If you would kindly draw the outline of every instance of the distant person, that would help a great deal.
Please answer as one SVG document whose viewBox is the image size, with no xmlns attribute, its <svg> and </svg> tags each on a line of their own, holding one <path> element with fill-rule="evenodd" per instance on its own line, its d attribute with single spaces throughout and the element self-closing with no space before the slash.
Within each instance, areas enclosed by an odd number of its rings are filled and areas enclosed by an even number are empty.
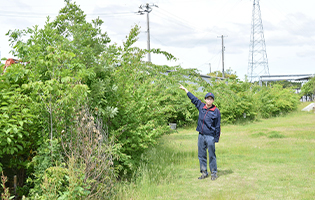
<svg viewBox="0 0 315 200">
<path fill-rule="evenodd" d="M 215 143 L 219 142 L 220 133 L 221 129 L 220 127 L 221 115 L 219 109 L 213 104 L 214 100 L 214 93 L 207 93 L 205 96 L 205 103 L 202 102 L 197 98 L 183 86 L 180 84 L 180 89 L 184 90 L 187 94 L 191 101 L 196 107 L 199 111 L 198 124 L 196 129 L 199 133 L 198 140 L 198 156 L 200 165 L 200 169 L 201 175 L 198 179 L 203 179 L 208 177 L 207 166 L 207 148 L 209 153 L 209 165 L 211 173 L 211 180 L 217 180 L 217 166 L 215 150 Z"/>
</svg>

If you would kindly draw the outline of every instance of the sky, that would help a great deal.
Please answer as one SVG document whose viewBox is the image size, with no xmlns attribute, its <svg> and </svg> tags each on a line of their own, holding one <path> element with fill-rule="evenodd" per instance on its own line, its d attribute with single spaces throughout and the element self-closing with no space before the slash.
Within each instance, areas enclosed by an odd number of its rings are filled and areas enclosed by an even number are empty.
<svg viewBox="0 0 315 200">
<path fill-rule="evenodd" d="M 175 56 L 178 61 L 167 61 L 162 55 L 151 55 L 151 61 L 156 64 L 175 66 L 180 65 L 184 68 L 197 68 L 201 74 L 206 74 L 212 71 L 222 71 L 222 34 L 224 38 L 224 69 L 230 69 L 236 73 L 240 79 L 244 79 L 248 69 L 253 0 L 126 0 L 77 0 L 76 2 L 85 13 L 88 21 L 100 17 L 104 22 L 102 30 L 107 33 L 113 43 L 122 44 L 132 27 L 139 24 L 141 31 L 136 46 L 147 49 L 147 15 L 138 15 L 139 6 L 146 3 L 158 5 L 154 7 L 149 15 L 150 33 L 150 48 L 159 48 Z M 315 0 L 259 0 L 264 33 L 269 71 L 270 75 L 309 74 L 315 74 Z M 5 35 L 9 30 L 22 29 L 36 25 L 43 28 L 47 15 L 54 19 L 60 10 L 65 4 L 63 0 L 9 0 L 0 0 L 0 45 L 1 57 L 9 58 L 13 57 L 10 53 L 9 38 Z"/>
</svg>

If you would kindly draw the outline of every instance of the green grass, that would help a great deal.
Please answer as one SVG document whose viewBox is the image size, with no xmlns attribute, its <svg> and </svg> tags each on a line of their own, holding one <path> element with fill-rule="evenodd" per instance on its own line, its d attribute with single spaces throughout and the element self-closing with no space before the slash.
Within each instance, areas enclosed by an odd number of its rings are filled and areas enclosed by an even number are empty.
<svg viewBox="0 0 315 200">
<path fill-rule="evenodd" d="M 216 144 L 216 151 L 219 177 L 215 182 L 210 179 L 198 180 L 199 172 L 199 162 L 197 156 L 197 140 L 198 134 L 194 128 L 182 129 L 171 135 L 164 136 L 157 147 L 148 151 L 143 157 L 144 161 L 131 183 L 120 183 L 117 193 L 117 199 L 239 199 L 314 199 L 315 191 L 315 114 L 297 111 L 283 116 L 244 125 L 233 125 L 223 126 L 220 142 Z M 305 102 L 300 106 L 299 110 L 306 106 Z"/>
</svg>

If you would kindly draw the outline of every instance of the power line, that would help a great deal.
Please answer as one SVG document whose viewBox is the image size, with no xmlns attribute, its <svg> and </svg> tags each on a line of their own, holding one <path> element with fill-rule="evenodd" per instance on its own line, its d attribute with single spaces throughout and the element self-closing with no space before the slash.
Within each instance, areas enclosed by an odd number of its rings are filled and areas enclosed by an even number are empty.
<svg viewBox="0 0 315 200">
<path fill-rule="evenodd" d="M 163 42 L 162 42 L 158 39 L 152 35 L 149 36 L 151 37 L 156 41 L 162 45 L 165 46 L 169 46 L 167 45 Z"/>
<path fill-rule="evenodd" d="M 207 36 L 214 30 L 216 24 L 214 24 L 213 27 L 208 30 L 207 31 L 203 36 L 203 37 L 200 38 L 198 42 L 195 43 L 195 45 L 199 45 L 204 39 Z M 238 0 L 240 1 L 237 1 L 227 13 L 229 14 L 223 16 L 226 18 L 230 15 L 232 14 L 232 10 L 236 10 L 234 9 L 239 5 L 242 0 Z M 224 4 L 220 9 L 217 9 L 217 12 L 221 12 L 225 6 Z"/>
<path fill-rule="evenodd" d="M 273 17 L 276 18 L 274 19 L 279 18 L 279 14 L 281 16 L 287 21 L 290 23 L 291 23 L 289 27 L 295 27 L 295 28 L 300 26 L 301 24 L 301 19 L 298 19 L 294 17 L 291 15 L 286 15 L 283 11 L 284 9 L 282 8 L 286 5 L 281 5 L 281 6 L 276 3 L 278 2 L 273 1 L 267 2 L 273 5 L 271 6 L 274 7 L 276 11 L 276 12 L 271 11 L 272 14 L 274 15 L 278 14 L 278 16 Z M 307 26 L 311 26 L 315 27 L 314 23 L 308 23 Z M 308 37 L 307 40 L 311 40 L 315 41 L 315 39 L 311 37 Z M 270 10 L 269 7 L 268 5 L 268 10 Z M 312 32 L 311 30 L 310 32 Z M 310 44 L 312 44 L 311 42 Z"/>
<path fill-rule="evenodd" d="M 0 10 L 0 16 L 10 17 L 19 18 L 17 17 L 30 18 L 45 18 L 48 16 L 56 16 L 60 14 L 47 13 L 43 13 L 25 12 L 18 12 L 4 11 Z M 84 13 L 85 15 L 90 16 L 97 16 L 108 17 L 123 16 L 128 15 L 132 15 L 135 13 L 133 12 L 118 12 L 116 13 Z"/>
<path fill-rule="evenodd" d="M 174 23 L 194 30 L 197 29 L 201 30 L 197 27 L 196 27 L 188 22 L 187 21 L 187 20 L 181 18 L 169 12 L 164 9 L 160 8 L 158 11 L 158 13 L 160 13 L 162 17 L 168 20 L 170 20 L 173 18 L 175 20 L 172 20 Z M 164 17 L 167 16 L 168 16 L 168 18 Z M 163 12 L 160 12 L 161 11 Z"/>
<path fill-rule="evenodd" d="M 183 27 L 193 30 L 195 30 L 194 28 L 189 26 L 189 25 L 184 24 L 186 23 L 182 23 L 182 22 L 175 19 L 171 16 L 168 16 L 167 18 L 166 14 L 165 14 L 161 12 L 158 12 L 154 14 L 161 18 L 167 20 L 167 21 L 177 25 Z"/>
</svg>

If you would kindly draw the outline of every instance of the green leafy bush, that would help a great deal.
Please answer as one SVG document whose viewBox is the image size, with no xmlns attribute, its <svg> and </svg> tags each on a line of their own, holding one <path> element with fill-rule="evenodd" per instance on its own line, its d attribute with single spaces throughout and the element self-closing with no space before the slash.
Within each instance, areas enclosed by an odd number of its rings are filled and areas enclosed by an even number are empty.
<svg viewBox="0 0 315 200">
<path fill-rule="evenodd" d="M 237 80 L 221 81 L 213 79 L 210 85 L 204 85 L 204 91 L 212 91 L 215 95 L 215 100 L 214 104 L 217 105 L 220 110 L 222 123 L 234 123 L 238 121 L 249 121 L 257 119 L 261 117 L 267 118 L 287 113 L 296 109 L 299 102 L 299 96 L 290 88 L 284 88 L 280 85 L 274 85 L 271 87 L 261 87 L 255 84 L 250 83 Z M 204 94 L 204 92 L 198 96 L 202 99 Z"/>
<path fill-rule="evenodd" d="M 46 169 L 42 177 L 42 181 L 32 190 L 30 196 L 26 199 L 86 199 L 90 193 L 88 186 L 84 181 L 84 177 L 85 173 L 84 172 L 85 166 L 76 166 L 76 161 L 75 163 L 74 158 L 70 158 L 68 163 L 68 167 L 58 166 L 50 167 Z"/>
<path fill-rule="evenodd" d="M 259 112 L 262 117 L 267 118 L 279 115 L 279 114 L 283 114 L 296 109 L 299 102 L 299 97 L 292 89 L 288 88 L 283 89 L 281 85 L 275 85 L 272 87 L 262 87 L 255 95 L 256 98 L 258 98 L 258 103 Z"/>
<path fill-rule="evenodd" d="M 40 120 L 37 115 L 38 113 L 32 99 L 30 97 L 28 91 L 21 87 L 24 84 L 28 81 L 29 73 L 30 71 L 20 64 L 17 64 L 13 67 L 8 67 L 6 72 L 0 78 L 0 87 L 1 91 L 0 96 L 0 158 L 0 169 L 3 168 L 9 175 L 9 179 L 13 181 L 13 176 L 17 174 L 17 193 L 21 196 L 27 193 L 29 189 L 22 189 L 25 181 L 29 173 L 26 168 L 31 159 L 34 154 L 34 152 L 40 143 L 41 134 L 40 130 L 41 124 Z"/>
<path fill-rule="evenodd" d="M 315 77 L 314 77 L 311 79 L 302 86 L 301 90 L 301 94 L 306 96 L 310 96 L 315 94 Z"/>
</svg>

